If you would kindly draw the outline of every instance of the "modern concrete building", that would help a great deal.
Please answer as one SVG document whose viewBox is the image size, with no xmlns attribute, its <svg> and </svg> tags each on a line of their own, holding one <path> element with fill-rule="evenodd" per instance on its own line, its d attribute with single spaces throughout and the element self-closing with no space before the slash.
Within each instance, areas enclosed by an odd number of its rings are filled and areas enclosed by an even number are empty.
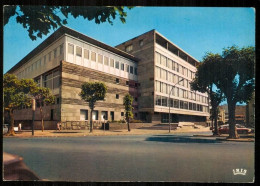
<svg viewBox="0 0 260 186">
<path fill-rule="evenodd" d="M 207 94 L 193 91 L 191 91 L 190 83 L 195 76 L 196 67 L 199 63 L 196 59 L 174 44 L 155 30 L 152 30 L 115 47 L 129 53 L 141 60 L 137 63 L 138 73 L 138 83 L 140 84 L 138 102 L 140 119 L 149 122 L 156 122 L 167 123 L 169 116 L 169 106 L 170 104 L 171 122 L 176 123 L 206 123 L 206 117 L 209 117 L 209 102 Z M 168 99 L 170 93 L 170 100 Z"/>
<path fill-rule="evenodd" d="M 32 78 L 37 82 L 38 86 L 49 87 L 56 98 L 55 104 L 44 107 L 44 112 L 45 128 L 55 128 L 57 121 L 87 121 L 92 117 L 95 121 L 114 120 L 120 120 L 124 119 L 124 114 L 123 97 L 129 92 L 134 98 L 133 106 L 135 119 L 139 119 L 146 122 L 161 123 L 168 122 L 169 103 L 171 108 L 171 112 L 172 122 L 178 123 L 185 122 L 205 122 L 209 114 L 209 103 L 207 94 L 191 91 L 189 82 L 194 78 L 198 61 L 154 30 L 148 32 L 144 34 L 115 47 L 112 47 L 66 27 L 61 27 L 6 73 L 14 73 L 19 78 Z M 102 81 L 107 85 L 108 89 L 105 101 L 98 101 L 96 105 L 94 113 L 90 116 L 90 110 L 87 103 L 82 100 L 79 95 L 81 88 L 81 84 L 87 81 Z M 22 108 L 15 111 L 15 120 L 23 123 L 30 122 L 32 118 L 32 113 L 30 108 Z M 40 123 L 39 109 L 36 109 L 36 121 Z M 170 100 L 168 100 L 169 91 L 173 87 Z"/>
</svg>

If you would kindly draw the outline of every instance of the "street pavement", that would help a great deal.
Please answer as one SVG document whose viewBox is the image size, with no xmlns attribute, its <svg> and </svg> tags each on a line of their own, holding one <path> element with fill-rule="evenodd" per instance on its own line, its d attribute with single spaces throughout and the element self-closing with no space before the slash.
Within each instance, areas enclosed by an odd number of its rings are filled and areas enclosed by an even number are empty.
<svg viewBox="0 0 260 186">
<path fill-rule="evenodd" d="M 85 182 L 94 181 L 100 181 L 104 182 L 111 181 L 149 181 L 154 182 L 158 181 L 177 182 L 223 182 L 225 183 L 254 182 L 254 143 L 243 142 L 223 141 L 217 140 L 213 137 L 194 137 L 192 132 L 185 133 L 163 134 L 154 134 L 98 136 L 60 137 L 43 137 L 33 138 L 29 137 L 17 138 L 3 138 L 3 150 L 8 153 L 15 154 L 23 157 L 25 164 L 41 178 L 53 181 L 81 181 Z M 234 176 L 233 169 L 237 174 L 236 169 L 246 174 L 244 175 L 238 174 Z M 196 134 L 210 134 L 210 132 L 202 132 Z"/>
</svg>

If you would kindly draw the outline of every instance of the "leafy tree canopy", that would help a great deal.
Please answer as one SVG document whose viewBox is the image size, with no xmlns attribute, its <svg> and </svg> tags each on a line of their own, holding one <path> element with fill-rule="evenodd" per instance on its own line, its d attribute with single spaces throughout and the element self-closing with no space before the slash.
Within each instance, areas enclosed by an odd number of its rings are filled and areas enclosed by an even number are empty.
<svg viewBox="0 0 260 186">
<path fill-rule="evenodd" d="M 74 18 L 81 16 L 85 19 L 90 20 L 88 21 L 94 20 L 98 24 L 108 21 L 113 26 L 113 21 L 118 15 L 122 23 L 125 23 L 125 18 L 127 14 L 125 10 L 125 7 L 121 6 L 111 7 L 97 7 L 93 6 L 89 7 L 79 6 L 31 6 L 15 5 L 10 6 L 4 6 L 4 25 L 6 25 L 11 17 L 16 16 L 16 21 L 24 27 L 28 32 L 29 36 L 32 40 L 36 40 L 37 37 L 42 38 L 42 35 L 47 35 L 51 29 L 55 29 L 63 25 L 67 25 L 67 20 L 70 14 Z M 133 7 L 128 7 L 129 10 Z"/>
</svg>

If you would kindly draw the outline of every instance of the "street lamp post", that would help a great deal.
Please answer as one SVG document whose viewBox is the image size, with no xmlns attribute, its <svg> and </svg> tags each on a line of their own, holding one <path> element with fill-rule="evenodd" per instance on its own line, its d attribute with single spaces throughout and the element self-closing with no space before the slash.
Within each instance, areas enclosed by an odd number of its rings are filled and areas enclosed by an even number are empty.
<svg viewBox="0 0 260 186">
<path fill-rule="evenodd" d="M 33 113 L 32 118 L 32 134 L 34 137 L 34 125 L 35 111 L 35 99 L 32 99 L 32 115 Z"/>
<path fill-rule="evenodd" d="M 169 134 L 171 132 L 171 128 L 170 119 L 170 96 L 172 91 L 175 86 L 175 85 L 184 80 L 183 77 L 182 79 L 178 81 L 178 82 L 173 85 L 169 93 L 168 103 L 169 105 Z"/>
</svg>

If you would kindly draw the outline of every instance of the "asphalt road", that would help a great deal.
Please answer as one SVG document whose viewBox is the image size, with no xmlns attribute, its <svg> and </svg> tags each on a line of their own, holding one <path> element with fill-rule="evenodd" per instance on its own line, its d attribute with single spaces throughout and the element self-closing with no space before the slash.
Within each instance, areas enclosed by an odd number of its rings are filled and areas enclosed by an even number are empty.
<svg viewBox="0 0 260 186">
<path fill-rule="evenodd" d="M 156 135 L 120 136 L 91 136 L 81 137 L 17 138 L 3 138 L 3 151 L 22 156 L 27 166 L 37 174 L 40 178 L 55 181 L 81 181 L 85 182 L 90 181 L 152 181 L 187 182 L 254 182 L 254 143 L 250 142 L 241 142 L 219 141 L 214 138 L 192 137 L 192 134 Z M 233 175 L 233 169 L 246 169 L 246 175 Z"/>
</svg>

